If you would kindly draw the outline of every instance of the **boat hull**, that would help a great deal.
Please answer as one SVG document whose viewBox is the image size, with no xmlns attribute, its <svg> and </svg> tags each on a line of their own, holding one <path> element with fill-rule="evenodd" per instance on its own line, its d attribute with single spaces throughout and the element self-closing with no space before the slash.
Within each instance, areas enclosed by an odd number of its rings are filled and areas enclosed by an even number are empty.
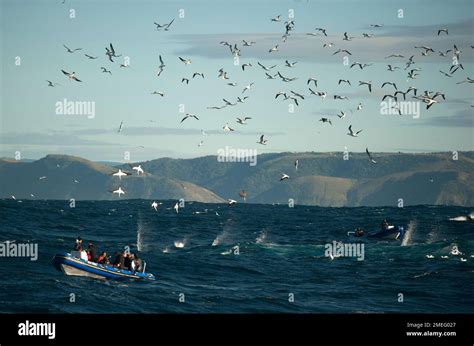
<svg viewBox="0 0 474 346">
<path fill-rule="evenodd" d="M 136 272 L 134 273 L 130 271 L 121 269 L 108 265 L 103 265 L 77 258 L 68 253 L 54 255 L 53 266 L 60 271 L 69 276 L 80 276 L 98 279 L 119 279 L 142 280 L 155 280 L 155 276 L 153 274 Z"/>
<path fill-rule="evenodd" d="M 372 234 L 368 237 L 375 238 L 386 240 L 397 240 L 402 241 L 404 236 L 405 232 L 404 228 L 400 226 L 394 226 L 392 227 Z"/>
</svg>

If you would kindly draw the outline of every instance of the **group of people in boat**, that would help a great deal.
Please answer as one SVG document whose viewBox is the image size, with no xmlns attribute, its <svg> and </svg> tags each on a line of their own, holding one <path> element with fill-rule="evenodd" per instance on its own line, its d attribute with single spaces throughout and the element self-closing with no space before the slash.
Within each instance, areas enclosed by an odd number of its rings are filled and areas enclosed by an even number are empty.
<svg viewBox="0 0 474 346">
<path fill-rule="evenodd" d="M 353 233 L 354 236 L 357 237 L 361 237 L 365 234 L 363 229 L 359 227 L 357 227 Z M 381 224 L 381 231 L 384 231 L 388 229 L 390 225 L 386 219 L 384 219 Z"/>
<path fill-rule="evenodd" d="M 74 251 L 79 252 L 82 259 L 97 263 L 103 265 L 111 265 L 117 268 L 131 271 L 132 272 L 143 272 L 144 268 L 144 263 L 142 259 L 136 253 L 132 253 L 126 250 L 120 251 L 115 252 L 113 256 L 112 260 L 110 260 L 110 256 L 108 256 L 106 251 L 102 251 L 98 257 L 97 252 L 95 245 L 89 242 L 85 248 L 83 245 L 83 241 L 80 236 L 76 240 L 74 247 Z"/>
</svg>

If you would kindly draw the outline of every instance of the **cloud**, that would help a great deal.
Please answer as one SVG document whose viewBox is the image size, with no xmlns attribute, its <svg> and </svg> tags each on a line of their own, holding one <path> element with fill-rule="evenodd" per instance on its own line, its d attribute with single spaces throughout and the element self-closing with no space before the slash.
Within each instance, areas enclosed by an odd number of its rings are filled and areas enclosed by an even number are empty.
<svg viewBox="0 0 474 346">
<path fill-rule="evenodd" d="M 457 112 L 452 115 L 434 116 L 421 122 L 417 122 L 415 125 L 423 126 L 446 127 L 455 127 L 474 128 L 474 108 L 470 107 L 470 108 L 457 111 Z"/>
<path fill-rule="evenodd" d="M 305 32 L 298 32 L 292 33 L 286 42 L 282 42 L 281 33 L 201 34 L 174 35 L 173 40 L 187 47 L 174 52 L 179 55 L 192 56 L 199 56 L 214 59 L 227 59 L 232 57 L 229 47 L 219 44 L 222 40 L 233 44 L 237 43 L 241 50 L 242 58 L 253 58 L 262 60 L 287 58 L 322 63 L 332 63 L 341 61 L 340 54 L 335 56 L 331 55 L 340 47 L 348 49 L 352 54 L 352 58 L 356 57 L 361 62 L 387 62 L 386 56 L 397 53 L 405 55 L 405 59 L 414 54 L 418 61 L 422 59 L 426 62 L 439 62 L 441 57 L 436 52 L 424 57 L 420 56 L 421 51 L 413 47 L 424 45 L 431 46 L 436 50 L 452 49 L 454 42 L 462 50 L 461 61 L 474 61 L 473 51 L 470 47 L 474 20 L 470 19 L 459 23 L 448 23 L 436 25 L 413 26 L 397 25 L 387 26 L 378 31 L 370 30 L 375 36 L 371 38 L 362 38 L 362 32 L 348 33 L 356 38 L 351 41 L 342 41 L 343 33 L 329 33 L 328 37 L 322 36 L 310 36 Z M 449 36 L 437 36 L 438 29 L 446 27 L 450 29 Z M 250 47 L 242 47 L 242 40 L 258 42 Z M 279 51 L 274 53 L 268 53 L 268 49 L 279 43 Z M 323 48 L 323 43 L 332 42 L 336 45 L 331 48 Z M 390 59 L 390 62 L 399 62 L 401 59 Z"/>
<path fill-rule="evenodd" d="M 341 109 L 333 108 L 321 108 L 323 109 L 319 109 L 316 111 L 311 112 L 311 114 L 317 115 L 320 116 L 335 116 L 341 112 Z"/>
<path fill-rule="evenodd" d="M 144 127 L 140 126 L 134 127 L 124 127 L 121 135 L 126 136 L 155 136 L 159 135 L 166 136 L 164 135 L 175 136 L 195 136 L 201 134 L 201 129 L 181 128 L 152 127 Z M 75 130 L 71 132 L 76 135 L 92 135 L 90 136 L 116 133 L 116 130 L 106 129 L 83 129 L 81 130 Z M 251 136 L 261 135 L 262 131 L 250 131 L 242 132 L 236 129 L 236 133 L 240 135 Z M 225 135 L 226 133 L 221 129 L 210 129 L 204 131 L 208 134 L 219 135 Z M 268 135 L 276 136 L 286 134 L 283 132 L 267 132 Z"/>
<path fill-rule="evenodd" d="M 63 134 L 53 133 L 49 134 L 37 133 L 2 133 L 0 137 L 0 143 L 5 144 L 35 145 L 57 145 L 66 146 L 89 145 L 102 145 L 105 143 L 100 141 L 82 139 L 77 136 L 69 134 Z"/>
<path fill-rule="evenodd" d="M 439 38 L 437 34 L 439 29 L 447 28 L 449 33 L 446 37 L 457 38 L 465 36 L 470 39 L 474 25 L 474 17 L 460 22 L 447 23 L 432 25 L 388 25 L 383 27 L 382 34 L 379 36 L 394 36 L 426 37 L 438 39 L 442 39 L 445 37 L 445 33 L 441 33 Z"/>
</svg>

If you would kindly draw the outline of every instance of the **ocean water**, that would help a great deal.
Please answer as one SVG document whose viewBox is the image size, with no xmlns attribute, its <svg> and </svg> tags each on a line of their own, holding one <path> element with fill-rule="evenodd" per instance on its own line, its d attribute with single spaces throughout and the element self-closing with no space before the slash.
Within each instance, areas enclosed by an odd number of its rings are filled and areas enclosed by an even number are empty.
<svg viewBox="0 0 474 346">
<path fill-rule="evenodd" d="M 231 208 L 224 204 L 187 203 L 177 215 L 171 208 L 175 201 L 166 201 L 155 211 L 148 200 L 96 201 L 78 201 L 74 209 L 65 201 L 30 201 L 0 200 L 1 241 L 12 240 L 21 243 L 29 241 L 38 244 L 39 256 L 37 262 L 26 258 L 1 258 L 0 311 L 9 313 L 30 312 L 61 313 L 255 313 L 263 312 L 283 313 L 339 313 L 406 312 L 461 313 L 474 311 L 474 222 L 450 222 L 449 218 L 471 213 L 473 208 L 433 206 L 421 206 L 401 208 L 384 207 L 330 208 L 299 206 L 238 204 Z M 110 281 L 66 276 L 52 267 L 51 260 L 54 254 L 71 250 L 77 236 L 96 244 L 99 251 L 105 250 L 110 254 L 128 245 L 147 262 L 147 271 L 158 277 L 155 282 Z M 383 218 L 410 229 L 404 243 L 347 237 L 347 233 L 358 226 L 369 232 L 376 231 Z M 325 245 L 334 241 L 364 243 L 364 261 L 353 257 L 337 257 L 332 260 L 325 256 Z M 449 253 L 455 244 L 464 255 L 454 256 Z M 399 302 L 399 293 L 403 293 L 403 302 Z M 76 302 L 69 302 L 72 292 Z"/>
</svg>

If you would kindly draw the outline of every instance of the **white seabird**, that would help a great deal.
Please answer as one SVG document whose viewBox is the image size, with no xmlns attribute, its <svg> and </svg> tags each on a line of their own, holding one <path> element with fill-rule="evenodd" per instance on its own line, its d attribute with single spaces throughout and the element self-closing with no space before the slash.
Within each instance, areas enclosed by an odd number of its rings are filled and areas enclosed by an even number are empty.
<svg viewBox="0 0 474 346">
<path fill-rule="evenodd" d="M 366 85 L 368 86 L 369 92 L 372 92 L 371 88 L 372 86 L 371 81 L 359 81 L 359 86 Z"/>
<path fill-rule="evenodd" d="M 251 83 L 244 88 L 242 92 L 242 95 L 245 91 L 250 90 L 251 87 L 254 83 L 253 82 Z"/>
<path fill-rule="evenodd" d="M 204 80 L 204 73 L 200 72 L 195 72 L 192 77 L 193 79 L 197 76 L 199 76 L 203 78 Z"/>
<path fill-rule="evenodd" d="M 252 64 L 250 63 L 243 63 L 241 67 L 244 72 L 245 70 L 245 68 L 248 67 L 252 67 Z"/>
<path fill-rule="evenodd" d="M 140 173 L 144 174 L 144 170 L 142 169 L 141 165 L 137 165 L 139 166 L 131 166 L 132 170 L 133 170 L 137 171 L 137 175 L 140 175 Z"/>
<path fill-rule="evenodd" d="M 396 84 L 393 82 L 384 82 L 381 87 L 382 88 L 386 85 L 391 85 L 396 89 L 394 90 L 398 90 Z"/>
<path fill-rule="evenodd" d="M 187 113 L 186 113 L 185 117 L 183 117 L 180 123 L 184 122 L 187 119 L 191 117 L 197 119 L 195 120 L 199 120 L 199 119 L 195 114 Z"/>
<path fill-rule="evenodd" d="M 189 59 L 185 59 L 181 57 L 179 57 L 180 61 L 182 61 L 185 65 L 189 65 L 193 62 Z"/>
<path fill-rule="evenodd" d="M 271 48 L 268 52 L 270 53 L 278 51 L 278 49 L 279 45 L 275 45 L 275 46 Z"/>
<path fill-rule="evenodd" d="M 438 37 L 443 31 L 447 36 L 448 34 L 448 29 L 446 28 L 442 28 L 444 29 L 439 29 L 437 33 Z"/>
<path fill-rule="evenodd" d="M 338 84 L 339 85 L 343 82 L 348 84 L 351 85 L 350 81 L 346 79 L 339 79 Z"/>
<path fill-rule="evenodd" d="M 173 207 L 173 208 L 176 212 L 178 215 L 179 207 L 179 202 L 176 202 L 174 206 Z"/>
<path fill-rule="evenodd" d="M 112 72 L 111 71 L 106 69 L 105 67 L 101 67 L 101 69 L 103 73 L 107 73 L 112 74 Z"/>
<path fill-rule="evenodd" d="M 309 82 L 314 82 L 315 87 L 317 87 L 317 79 L 316 79 L 312 77 L 310 77 L 309 79 L 308 77 L 307 84 L 308 85 L 311 83 Z"/>
<path fill-rule="evenodd" d="M 120 168 L 118 171 L 119 172 L 117 172 L 111 175 L 116 176 L 118 176 L 121 181 L 121 179 L 122 176 L 127 176 L 132 174 L 121 170 Z"/>
<path fill-rule="evenodd" d="M 83 82 L 77 78 L 75 74 L 75 72 L 70 73 L 62 69 L 61 68 L 62 73 L 67 76 L 69 80 L 74 80 L 78 82 Z"/>
<path fill-rule="evenodd" d="M 266 71 L 270 71 L 272 69 L 278 65 L 274 65 L 270 67 L 267 67 L 262 64 L 259 62 L 256 63 Z"/>
<path fill-rule="evenodd" d="M 118 189 L 111 191 L 113 194 L 118 194 L 119 196 L 119 197 L 123 194 L 125 194 L 125 192 L 120 186 Z"/>
<path fill-rule="evenodd" d="M 74 53 L 75 51 L 82 50 L 82 48 L 78 48 L 72 49 L 68 48 L 67 46 L 63 44 L 63 47 L 66 48 L 67 52 L 70 53 Z"/>
<path fill-rule="evenodd" d="M 151 207 L 155 209 L 155 211 L 157 211 L 158 205 L 159 204 L 155 201 L 153 201 L 151 205 Z"/>
<path fill-rule="evenodd" d="M 396 69 L 400 69 L 400 67 L 390 65 L 390 64 L 387 65 L 388 69 L 387 70 L 392 72 L 396 70 Z"/>
<path fill-rule="evenodd" d="M 321 122 L 326 123 L 326 122 L 330 124 L 331 126 L 332 124 L 332 123 L 330 119 L 324 117 L 318 120 Z"/>
<path fill-rule="evenodd" d="M 374 163 L 375 164 L 377 163 L 373 158 L 371 154 L 368 150 L 368 148 L 366 148 L 366 154 L 368 155 L 370 162 Z"/>
<path fill-rule="evenodd" d="M 117 57 L 115 58 L 122 56 L 120 55 L 116 55 L 116 53 L 112 44 L 111 42 L 109 46 L 110 47 L 105 47 L 106 51 L 106 54 L 111 62 L 114 62 L 112 58 L 113 57 Z"/>
<path fill-rule="evenodd" d="M 289 175 L 288 175 L 284 173 L 282 173 L 281 176 L 280 181 L 286 180 L 290 178 Z"/>
<path fill-rule="evenodd" d="M 266 139 L 264 139 L 264 135 L 262 134 L 260 137 L 259 142 L 256 143 L 263 145 L 266 145 L 268 140 Z"/>
<path fill-rule="evenodd" d="M 159 30 L 164 29 L 162 30 L 169 31 L 169 29 L 171 25 L 174 21 L 174 19 L 172 19 L 172 21 L 168 23 L 164 24 L 161 24 L 154 22 L 155 26 L 156 24 L 156 29 Z"/>
<path fill-rule="evenodd" d="M 253 118 L 249 117 L 244 117 L 243 119 L 238 117 L 237 118 L 237 123 L 244 125 L 247 124 L 246 120 L 249 120 Z"/>
<path fill-rule="evenodd" d="M 274 22 L 280 22 L 281 20 L 281 15 L 279 15 L 273 18 L 271 18 L 271 21 Z"/>
<path fill-rule="evenodd" d="M 165 65 L 161 55 L 159 55 L 159 58 L 160 64 L 158 68 L 159 68 L 159 71 L 157 72 L 157 76 L 160 76 L 164 69 Z"/>
<path fill-rule="evenodd" d="M 350 125 L 348 129 L 349 131 L 350 132 L 346 134 L 352 137 L 358 137 L 358 135 L 361 131 L 362 133 L 362 130 L 360 130 L 354 133 L 352 129 L 352 125 Z"/>
<path fill-rule="evenodd" d="M 228 122 L 223 128 L 224 132 L 231 132 L 235 130 L 233 129 L 230 127 L 229 128 Z"/>
<path fill-rule="evenodd" d="M 353 55 L 346 49 L 338 49 L 337 51 L 332 54 L 335 55 L 339 53 L 345 53 L 349 55 Z"/>
<path fill-rule="evenodd" d="M 327 92 L 317 92 L 318 96 L 322 97 L 320 98 L 324 100 L 327 96 Z"/>
<path fill-rule="evenodd" d="M 51 87 L 55 87 L 57 85 L 61 85 L 58 83 L 56 83 L 49 80 L 45 80 L 48 82 L 48 86 Z"/>
<path fill-rule="evenodd" d="M 232 103 L 229 101 L 225 99 L 222 100 L 225 102 L 225 106 L 223 107 L 228 106 L 235 106 L 237 103 L 238 102 Z"/>
</svg>

